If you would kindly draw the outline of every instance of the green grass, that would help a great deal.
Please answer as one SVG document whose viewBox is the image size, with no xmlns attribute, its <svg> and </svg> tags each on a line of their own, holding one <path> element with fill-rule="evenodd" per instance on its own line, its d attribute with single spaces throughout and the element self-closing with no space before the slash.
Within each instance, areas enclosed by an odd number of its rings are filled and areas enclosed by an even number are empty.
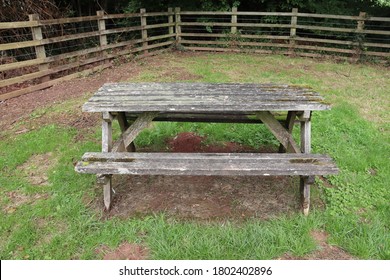
<svg viewBox="0 0 390 280">
<path fill-rule="evenodd" d="M 143 244 L 150 249 L 151 258 L 158 259 L 273 259 L 287 252 L 297 256 L 303 256 L 315 250 L 317 245 L 310 236 L 311 230 L 324 230 L 329 233 L 329 242 L 342 248 L 357 258 L 368 259 L 390 259 L 390 175 L 389 99 L 390 77 L 389 71 L 365 65 L 338 64 L 307 59 L 278 56 L 259 56 L 239 54 L 207 54 L 188 56 L 166 54 L 159 58 L 163 63 L 158 68 L 139 62 L 140 73 L 128 81 L 177 81 L 181 76 L 190 78 L 181 81 L 218 82 L 270 82 L 308 85 L 322 93 L 333 106 L 332 110 L 315 113 L 313 117 L 313 152 L 330 154 L 335 160 L 340 169 L 340 175 L 326 177 L 334 188 L 328 188 L 321 180 L 316 182 L 326 206 L 323 210 L 315 207 L 308 218 L 298 213 L 265 221 L 250 219 L 238 223 L 233 221 L 211 222 L 184 221 L 158 214 L 144 217 L 115 218 L 103 219 L 102 214 L 93 210 L 85 204 L 85 199 L 102 199 L 94 185 L 95 177 L 74 173 L 73 165 L 85 151 L 99 151 L 99 127 L 91 137 L 79 142 L 74 141 L 77 132 L 74 128 L 48 125 L 20 135 L 4 132 L 0 147 L 0 220 L 0 259 L 92 259 L 101 257 L 95 252 L 102 244 L 114 248 L 124 241 Z M 209 143 L 232 141 L 255 147 L 262 145 L 276 145 L 276 141 L 266 129 L 251 125 L 220 125 L 184 123 L 157 123 L 150 129 L 144 131 L 137 140 L 136 145 L 158 149 L 164 149 L 167 139 L 182 131 L 192 131 L 206 137 Z M 55 159 L 47 172 L 49 184 L 44 186 L 33 186 L 18 168 L 34 155 L 50 153 Z M 64 107 L 40 108 L 31 115 L 32 121 L 46 114 L 59 114 L 79 106 L 82 100 L 68 101 Z M 25 198 L 25 202 L 16 206 L 11 193 Z M 173 76 L 164 75 L 171 70 L 177 71 Z M 33 198 L 44 194 L 45 198 Z"/>
</svg>

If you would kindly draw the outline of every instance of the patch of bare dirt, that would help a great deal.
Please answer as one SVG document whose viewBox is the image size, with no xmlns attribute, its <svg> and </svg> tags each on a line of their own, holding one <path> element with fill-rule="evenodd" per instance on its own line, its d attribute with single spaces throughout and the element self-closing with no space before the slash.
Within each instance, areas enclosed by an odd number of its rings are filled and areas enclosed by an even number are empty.
<svg viewBox="0 0 390 280">
<path fill-rule="evenodd" d="M 342 249 L 336 246 L 330 245 L 328 242 L 328 234 L 323 231 L 315 230 L 310 233 L 317 244 L 317 249 L 311 253 L 302 257 L 298 257 L 294 256 L 289 253 L 287 253 L 280 258 L 280 260 L 352 260 L 356 258 L 346 252 Z"/>
<path fill-rule="evenodd" d="M 201 150 L 201 144 L 204 138 L 193 133 L 189 132 L 185 132 L 179 134 L 169 141 L 168 142 L 169 147 L 172 152 L 193 152 Z"/>
<path fill-rule="evenodd" d="M 296 213 L 299 209 L 298 188 L 299 184 L 297 178 L 282 176 L 273 176 L 269 177 L 259 176 L 136 176 L 113 176 L 113 186 L 115 193 L 112 210 L 105 214 L 107 218 L 112 217 L 119 217 L 126 218 L 132 216 L 148 215 L 161 212 L 169 216 L 181 219 L 210 220 L 223 220 L 227 219 L 242 220 L 252 217 L 267 219 L 281 214 Z M 176 152 L 268 152 L 274 148 L 270 147 L 256 150 L 252 148 L 229 142 L 218 146 L 206 145 L 202 142 L 206 139 L 193 133 L 186 132 L 179 134 L 168 142 L 170 150 Z M 91 207 L 98 211 L 102 211 L 102 189 L 96 188 L 98 193 Z"/>
<path fill-rule="evenodd" d="M 47 217 L 44 218 L 36 218 L 34 219 L 34 223 L 35 227 L 40 234 L 40 238 L 36 241 L 36 246 L 43 246 L 48 244 L 52 241 L 55 236 L 58 236 L 63 234 L 70 229 L 67 223 L 60 222 L 56 223 L 55 224 L 55 229 L 53 229 L 53 225 L 50 225 L 54 222 L 51 218 Z"/>
<path fill-rule="evenodd" d="M 37 186 L 43 186 L 48 185 L 48 176 L 47 172 L 49 168 L 56 164 L 56 160 L 53 157 L 52 152 L 44 154 L 39 154 L 31 156 L 29 160 L 28 160 L 17 168 L 23 175 L 25 175 L 30 184 Z"/>
<path fill-rule="evenodd" d="M 8 214 L 10 214 L 14 212 L 21 206 L 26 204 L 30 204 L 40 199 L 46 199 L 48 198 L 48 194 L 38 194 L 30 195 L 24 194 L 18 191 L 12 191 L 7 193 L 6 192 L 6 196 L 10 201 L 8 204 L 3 207 L 3 211 Z"/>
<path fill-rule="evenodd" d="M 105 83 L 124 81 L 130 77 L 138 75 L 141 70 L 141 66 L 136 62 L 132 61 L 132 62 L 110 68 L 101 72 L 86 77 L 73 79 L 68 81 L 61 82 L 47 89 L 34 92 L 10 99 L 0 103 L 0 131 L 8 129 L 12 127 L 12 125 L 27 117 L 35 110 L 39 108 L 48 107 L 52 105 L 59 104 L 67 100 L 83 96 L 88 92 L 93 93 Z M 156 57 L 149 57 L 142 60 L 143 64 L 157 65 L 162 63 L 162 61 Z"/>
<path fill-rule="evenodd" d="M 124 242 L 115 249 L 113 250 L 108 247 L 109 246 L 104 245 L 100 246 L 96 251 L 97 254 L 103 256 L 103 260 L 144 260 L 148 259 L 149 255 L 149 249 L 143 245 L 132 243 Z"/>
<path fill-rule="evenodd" d="M 169 77 L 169 80 L 176 81 L 191 81 L 198 80 L 203 78 L 203 76 L 194 74 L 189 72 L 188 71 L 188 70 L 183 67 L 169 67 L 171 68 L 166 71 L 165 71 L 160 75 L 163 76 L 165 78 Z"/>
<path fill-rule="evenodd" d="M 252 217 L 267 219 L 281 214 L 296 213 L 299 209 L 299 202 L 297 196 L 298 181 L 288 177 L 259 177 L 207 176 L 113 176 L 113 184 L 115 192 L 112 210 L 105 215 L 109 217 L 120 217 L 125 218 L 133 216 L 147 215 L 162 212 L 169 216 L 181 219 L 212 220 L 236 219 L 240 220 Z M 102 195 L 100 194 L 95 202 L 95 208 L 102 210 Z"/>
</svg>

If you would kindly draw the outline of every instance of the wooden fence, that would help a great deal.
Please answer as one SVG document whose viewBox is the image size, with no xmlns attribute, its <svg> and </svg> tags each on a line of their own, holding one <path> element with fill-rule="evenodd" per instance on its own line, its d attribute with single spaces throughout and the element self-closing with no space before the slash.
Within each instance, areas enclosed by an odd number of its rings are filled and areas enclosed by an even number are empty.
<svg viewBox="0 0 390 280">
<path fill-rule="evenodd" d="M 106 15 L 103 11 L 98 11 L 96 16 L 57 19 L 51 20 L 39 20 L 38 15 L 31 15 L 28 22 L 0 22 L 0 34 L 8 41 L 0 45 L 2 56 L 0 67 L 0 101 L 48 87 L 60 81 L 65 80 L 109 67 L 114 59 L 135 54 L 141 57 L 156 54 L 174 45 L 180 49 L 196 51 L 231 51 L 235 52 L 276 53 L 305 56 L 343 56 L 357 60 L 369 57 L 384 59 L 390 59 L 390 18 L 371 17 L 362 12 L 357 16 L 332 15 L 299 13 L 296 8 L 289 12 L 242 12 L 234 8 L 229 12 L 214 12 L 182 11 L 178 8 L 170 9 L 166 12 L 148 13 L 142 8 L 139 13 Z M 12 36 L 10 31 L 18 31 L 19 36 Z"/>
<path fill-rule="evenodd" d="M 249 51 L 261 53 L 272 53 L 295 54 L 305 56 L 345 55 L 358 59 L 369 56 L 390 58 L 390 18 L 376 17 L 371 17 L 362 12 L 357 16 L 334 15 L 299 13 L 297 8 L 289 12 L 280 13 L 276 12 L 240 12 L 234 7 L 231 12 L 180 12 L 179 23 L 180 28 L 177 32 L 176 38 L 185 49 L 197 51 Z"/>
<path fill-rule="evenodd" d="M 139 13 L 127 14 L 115 14 L 107 15 L 102 11 L 98 11 L 96 16 L 68 18 L 49 20 L 39 20 L 38 15 L 30 15 L 29 21 L 23 22 L 0 22 L 0 34 L 13 30 L 20 30 L 18 38 L 22 37 L 28 40 L 22 41 L 10 42 L 0 45 L 2 56 L 0 67 L 0 101 L 34 91 L 49 87 L 58 82 L 89 74 L 89 73 L 111 67 L 113 59 L 130 55 L 147 56 L 155 54 L 174 44 L 175 40 L 174 25 L 174 14 L 171 8 L 167 12 L 153 13 L 148 13 L 142 8 Z"/>
</svg>

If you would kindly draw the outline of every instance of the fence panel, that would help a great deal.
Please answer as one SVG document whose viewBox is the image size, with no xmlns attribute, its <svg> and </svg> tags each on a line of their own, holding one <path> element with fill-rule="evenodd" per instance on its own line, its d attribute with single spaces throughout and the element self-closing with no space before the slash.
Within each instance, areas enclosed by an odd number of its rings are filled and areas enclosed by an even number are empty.
<svg viewBox="0 0 390 280">
<path fill-rule="evenodd" d="M 102 11 L 98 11 L 96 16 L 68 18 L 49 20 L 39 20 L 38 15 L 31 15 L 29 21 L 24 22 L 0 23 L 0 31 L 1 35 L 0 50 L 2 57 L 0 63 L 0 100 L 3 100 L 48 87 L 60 81 L 83 75 L 112 66 L 111 61 L 119 56 L 132 56 L 139 53 L 143 55 L 152 55 L 174 44 L 175 35 L 173 31 L 175 24 L 173 20 L 174 12 L 170 8 L 168 12 L 158 13 L 147 13 L 143 9 L 142 13 L 114 15 L 107 15 Z M 16 28 L 23 29 L 22 35 L 14 42 L 4 34 L 11 34 Z"/>
<path fill-rule="evenodd" d="M 372 17 L 362 12 L 356 16 L 301 13 L 295 8 L 290 12 L 251 12 L 239 11 L 235 8 L 228 12 L 182 11 L 178 8 L 169 8 L 167 12 L 150 13 L 142 8 L 139 13 L 106 15 L 103 11 L 98 11 L 96 16 L 41 20 L 35 15 L 31 15 L 29 20 L 24 22 L 0 22 L 0 100 L 6 99 L 51 86 L 57 82 L 109 67 L 113 59 L 124 56 L 143 56 L 156 54 L 173 45 L 180 49 L 199 51 L 238 52 L 271 53 L 316 57 L 334 56 L 357 60 L 369 58 L 389 59 L 390 55 L 390 18 Z"/>
</svg>

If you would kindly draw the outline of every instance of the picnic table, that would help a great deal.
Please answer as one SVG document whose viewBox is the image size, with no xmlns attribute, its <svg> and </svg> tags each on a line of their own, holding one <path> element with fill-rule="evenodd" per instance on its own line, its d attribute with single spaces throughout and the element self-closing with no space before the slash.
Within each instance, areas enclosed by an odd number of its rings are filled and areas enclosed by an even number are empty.
<svg viewBox="0 0 390 280">
<path fill-rule="evenodd" d="M 102 113 L 102 152 L 86 152 L 74 169 L 79 173 L 98 174 L 98 183 L 103 186 L 105 209 L 110 210 L 113 194 L 111 180 L 112 174 L 153 175 L 202 175 L 250 176 L 295 175 L 300 176 L 300 189 L 302 208 L 305 215 L 309 214 L 310 196 L 310 185 L 314 183 L 314 175 L 335 174 L 339 171 L 329 155 L 311 154 L 311 112 L 330 109 L 321 96 L 309 88 L 289 85 L 267 84 L 213 83 L 113 83 L 104 85 L 82 106 L 83 112 Z M 135 152 L 134 140 L 141 131 L 149 126 L 152 121 L 216 122 L 264 124 L 280 142 L 279 153 L 141 153 Z M 118 122 L 122 133 L 117 141 L 113 144 L 112 135 L 112 124 L 115 118 Z M 292 136 L 294 124 L 300 122 L 300 138 L 299 145 Z"/>
</svg>

